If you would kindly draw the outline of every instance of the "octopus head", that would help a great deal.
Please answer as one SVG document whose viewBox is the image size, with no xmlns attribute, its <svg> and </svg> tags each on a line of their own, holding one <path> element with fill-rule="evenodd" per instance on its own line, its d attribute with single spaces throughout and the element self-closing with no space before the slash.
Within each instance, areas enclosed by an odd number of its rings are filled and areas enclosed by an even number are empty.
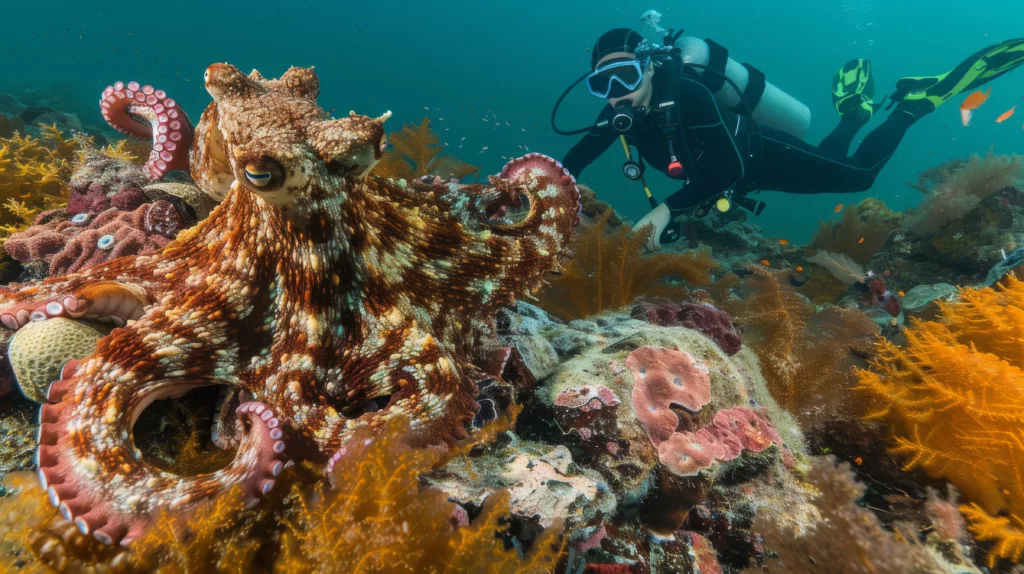
<svg viewBox="0 0 1024 574">
<path fill-rule="evenodd" d="M 228 158 L 235 183 L 285 211 L 302 211 L 303 204 L 341 197 L 353 181 L 364 176 L 381 159 L 387 143 L 383 125 L 390 112 L 378 118 L 371 118 L 350 113 L 348 117 L 333 119 L 316 103 L 320 83 L 312 69 L 291 68 L 279 79 L 267 80 L 256 70 L 247 76 L 230 64 L 214 64 L 207 69 L 205 76 L 206 87 L 214 100 L 217 138 L 212 138 L 223 150 L 216 155 Z"/>
</svg>

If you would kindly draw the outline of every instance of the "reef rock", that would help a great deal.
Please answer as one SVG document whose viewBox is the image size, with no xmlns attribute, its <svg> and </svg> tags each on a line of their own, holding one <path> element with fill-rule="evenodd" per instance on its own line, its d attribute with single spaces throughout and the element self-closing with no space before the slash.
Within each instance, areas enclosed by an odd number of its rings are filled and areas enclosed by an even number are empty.
<svg viewBox="0 0 1024 574">
<path fill-rule="evenodd" d="M 97 150 L 91 149 L 85 152 L 84 156 L 72 174 L 69 186 L 70 190 L 67 209 L 73 216 L 81 213 L 90 214 L 97 214 L 113 207 L 125 211 L 131 211 L 149 201 L 141 189 L 148 183 L 148 178 L 139 165 L 120 158 L 112 157 Z"/>
<path fill-rule="evenodd" d="M 506 489 L 511 494 L 510 508 L 513 517 L 534 531 L 551 526 L 556 520 L 565 522 L 570 531 L 590 525 L 604 515 L 613 515 L 617 501 L 597 472 L 576 466 L 570 451 L 564 446 L 554 446 L 506 440 L 504 445 L 468 461 L 460 459 L 452 462 L 433 473 L 426 479 L 429 484 L 445 492 L 452 500 L 465 507 L 479 508 L 487 498 L 497 490 Z"/>
</svg>

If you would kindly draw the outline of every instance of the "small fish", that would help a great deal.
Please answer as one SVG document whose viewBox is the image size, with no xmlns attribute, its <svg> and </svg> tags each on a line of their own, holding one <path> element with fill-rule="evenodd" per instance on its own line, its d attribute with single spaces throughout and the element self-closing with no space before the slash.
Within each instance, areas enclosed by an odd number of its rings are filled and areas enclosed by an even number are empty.
<svg viewBox="0 0 1024 574">
<path fill-rule="evenodd" d="M 484 117 L 483 120 L 484 122 L 488 122 L 489 120 L 488 118 Z"/>
<path fill-rule="evenodd" d="M 430 107 L 429 109 L 429 106 L 425 106 L 424 109 L 429 111 Z"/>
<path fill-rule="evenodd" d="M 483 146 L 481 150 L 482 151 L 487 151 L 489 148 L 489 146 Z"/>
<path fill-rule="evenodd" d="M 837 214 L 841 212 L 844 206 L 844 203 L 840 203 L 835 206 L 833 211 Z"/>
<path fill-rule="evenodd" d="M 862 244 L 864 242 L 865 238 L 863 237 L 861 237 L 858 242 L 858 244 Z"/>
<path fill-rule="evenodd" d="M 1002 114 L 996 119 L 996 123 L 1001 123 L 1008 119 L 1015 113 L 1016 104 L 1007 111 Z"/>
<path fill-rule="evenodd" d="M 525 151 L 530 151 L 529 147 L 526 145 L 522 146 L 524 147 Z"/>
<path fill-rule="evenodd" d="M 905 297 L 905 292 L 901 290 L 900 289 L 897 293 L 897 295 L 901 298 Z"/>
<path fill-rule="evenodd" d="M 506 126 L 510 127 L 510 124 L 507 120 L 505 123 Z"/>
<path fill-rule="evenodd" d="M 437 119 L 440 121 L 444 121 L 444 118 L 442 117 Z"/>
<path fill-rule="evenodd" d="M 520 128 L 522 132 L 526 132 L 527 130 L 524 128 Z"/>
<path fill-rule="evenodd" d="M 766 259 L 762 259 L 761 262 L 761 264 L 767 267 L 770 266 L 770 261 Z"/>
<path fill-rule="evenodd" d="M 855 458 L 854 461 L 858 466 L 862 465 L 863 461 L 862 457 L 859 457 L 859 456 Z"/>
<path fill-rule="evenodd" d="M 464 141 L 466 138 L 467 137 L 463 136 L 460 141 Z"/>
<path fill-rule="evenodd" d="M 798 265 L 798 266 L 795 267 L 795 271 L 798 273 L 802 273 L 804 272 L 804 268 L 803 267 Z"/>
<path fill-rule="evenodd" d="M 785 239 L 780 239 L 779 242 L 779 244 L 784 246 L 789 244 L 789 241 Z"/>
<path fill-rule="evenodd" d="M 966 128 L 970 123 L 974 110 L 981 106 L 988 98 L 991 91 L 991 87 L 985 92 L 977 91 L 969 95 L 960 106 L 962 125 Z"/>
</svg>

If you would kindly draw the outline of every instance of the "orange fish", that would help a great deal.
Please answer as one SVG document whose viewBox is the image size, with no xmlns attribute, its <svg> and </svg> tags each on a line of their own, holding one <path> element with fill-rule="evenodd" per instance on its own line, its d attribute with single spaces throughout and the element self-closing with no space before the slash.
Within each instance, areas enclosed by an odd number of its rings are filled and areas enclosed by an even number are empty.
<svg viewBox="0 0 1024 574">
<path fill-rule="evenodd" d="M 962 126 L 967 127 L 970 123 L 974 110 L 980 107 L 988 98 L 991 92 L 991 86 L 986 92 L 976 91 L 967 97 L 960 107 Z"/>
<path fill-rule="evenodd" d="M 863 461 L 862 457 L 856 457 L 854 460 L 854 461 L 858 466 L 862 464 L 863 462 Z"/>
<path fill-rule="evenodd" d="M 864 237 L 861 237 L 858 242 L 858 244 L 862 244 L 864 241 Z"/>
<path fill-rule="evenodd" d="M 780 239 L 779 242 L 780 245 L 786 245 L 789 243 L 788 240 L 784 239 Z"/>
<path fill-rule="evenodd" d="M 841 212 L 844 206 L 844 203 L 840 203 L 835 206 L 834 211 L 837 214 Z"/>
<path fill-rule="evenodd" d="M 1013 116 L 1016 106 L 1015 104 L 1012 108 L 1002 114 L 996 119 L 996 123 L 1001 123 Z"/>
<path fill-rule="evenodd" d="M 905 292 L 901 290 L 897 292 L 897 295 L 901 298 L 905 297 Z"/>
<path fill-rule="evenodd" d="M 765 259 L 761 259 L 761 264 L 767 267 L 768 266 L 770 266 L 770 264 L 769 260 Z"/>
<path fill-rule="evenodd" d="M 802 266 L 797 266 L 794 270 L 798 273 L 803 273 L 804 269 Z"/>
</svg>

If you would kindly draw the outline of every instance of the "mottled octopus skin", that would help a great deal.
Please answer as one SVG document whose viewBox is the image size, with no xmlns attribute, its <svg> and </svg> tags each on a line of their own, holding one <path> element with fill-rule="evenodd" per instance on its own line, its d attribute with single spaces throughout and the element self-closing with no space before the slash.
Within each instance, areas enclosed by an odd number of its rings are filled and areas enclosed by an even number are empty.
<svg viewBox="0 0 1024 574">
<path fill-rule="evenodd" d="M 333 120 L 316 104 L 319 82 L 312 69 L 292 68 L 278 80 L 266 80 L 255 71 L 247 77 L 229 64 L 215 64 L 206 71 L 206 86 L 213 98 L 198 127 L 191 160 L 192 176 L 209 193 L 225 197 L 209 217 L 158 252 L 120 258 L 42 284 L 0 287 L 0 316 L 7 327 L 58 315 L 129 314 L 134 319 L 101 340 L 94 355 L 69 365 L 51 387 L 41 412 L 39 474 L 55 505 L 83 531 L 111 544 L 139 538 L 162 509 L 182 513 L 238 484 L 251 503 L 269 491 L 287 453 L 326 463 L 354 429 L 400 415 L 412 418 L 411 442 L 427 444 L 459 438 L 476 407 L 469 371 L 472 342 L 500 307 L 541 284 L 543 274 L 556 266 L 578 220 L 579 196 L 574 180 L 553 160 L 535 153 L 511 162 L 487 185 L 394 182 L 365 175 L 380 158 L 385 144 L 383 120 L 354 115 Z M 245 432 L 233 463 L 212 474 L 181 478 L 146 464 L 132 442 L 132 426 L 139 412 L 155 398 L 179 395 L 193 387 L 218 384 L 239 388 L 244 401 L 239 410 Z M 486 220 L 486 203 L 515 191 L 525 194 L 531 209 L 521 222 L 504 225 Z M 272 173 L 271 184 L 256 186 L 245 173 Z"/>
</svg>

